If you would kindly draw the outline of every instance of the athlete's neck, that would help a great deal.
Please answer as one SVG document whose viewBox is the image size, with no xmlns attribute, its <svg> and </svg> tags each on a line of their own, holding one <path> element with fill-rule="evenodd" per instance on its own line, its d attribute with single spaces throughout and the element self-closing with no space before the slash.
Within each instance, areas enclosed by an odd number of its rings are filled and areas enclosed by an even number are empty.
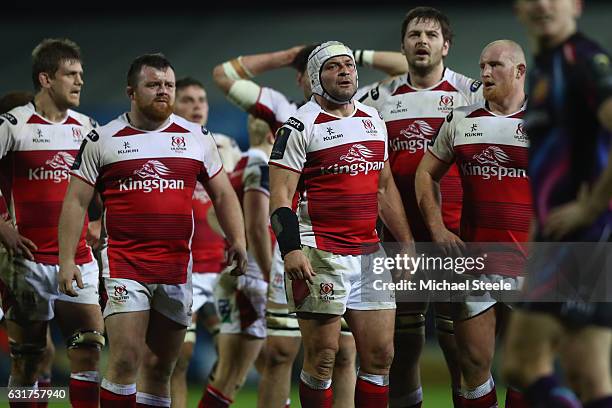
<svg viewBox="0 0 612 408">
<path fill-rule="evenodd" d="M 352 101 L 346 104 L 337 104 L 330 101 L 318 95 L 314 95 L 316 101 L 321 107 L 325 111 L 336 116 L 343 117 L 347 117 L 351 116 L 354 112 L 355 108 L 354 102 Z"/>
<path fill-rule="evenodd" d="M 34 100 L 35 109 L 38 114 L 44 118 L 52 122 L 62 122 L 66 118 L 67 114 L 67 108 L 61 108 L 57 106 L 57 105 L 50 95 L 45 90 L 41 90 L 35 95 Z"/>
<path fill-rule="evenodd" d="M 558 33 L 549 36 L 535 37 L 531 37 L 530 41 L 532 45 L 535 55 L 537 55 L 544 51 L 555 48 L 563 43 L 578 31 L 575 20 L 574 22 L 563 29 L 563 30 Z"/>
<path fill-rule="evenodd" d="M 413 67 L 409 66 L 409 78 L 411 86 L 417 89 L 426 89 L 432 87 L 441 81 L 443 77 L 444 73 L 444 65 L 440 63 L 432 69 L 426 72 L 416 69 Z"/>
<path fill-rule="evenodd" d="M 519 111 L 524 104 L 526 97 L 524 91 L 521 90 L 509 95 L 500 102 L 496 102 L 487 100 L 488 109 L 494 114 L 502 116 L 506 116 Z"/>
<path fill-rule="evenodd" d="M 132 108 L 132 109 L 127 115 L 128 120 L 131 126 L 135 127 L 135 128 L 147 131 L 151 131 L 159 129 L 165 125 L 168 121 L 169 117 L 165 119 L 160 121 L 156 120 L 152 120 L 144 115 L 137 109 Z"/>
</svg>

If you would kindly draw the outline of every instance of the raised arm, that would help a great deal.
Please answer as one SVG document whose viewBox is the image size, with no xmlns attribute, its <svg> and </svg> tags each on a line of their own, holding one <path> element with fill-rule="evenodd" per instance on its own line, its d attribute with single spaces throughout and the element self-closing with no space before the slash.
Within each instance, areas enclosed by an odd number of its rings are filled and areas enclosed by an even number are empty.
<svg viewBox="0 0 612 408">
<path fill-rule="evenodd" d="M 402 75 L 408 71 L 408 65 L 405 57 L 402 53 L 393 51 L 358 50 L 354 51 L 356 62 L 358 65 L 372 68 L 383 72 L 390 76 Z"/>
<path fill-rule="evenodd" d="M 243 56 L 238 57 L 217 65 L 213 70 L 213 79 L 216 85 L 227 95 L 234 84 L 238 80 L 249 80 L 256 76 L 268 71 L 290 66 L 296 55 L 304 46 L 296 46 L 289 49 L 266 53 Z"/>
</svg>

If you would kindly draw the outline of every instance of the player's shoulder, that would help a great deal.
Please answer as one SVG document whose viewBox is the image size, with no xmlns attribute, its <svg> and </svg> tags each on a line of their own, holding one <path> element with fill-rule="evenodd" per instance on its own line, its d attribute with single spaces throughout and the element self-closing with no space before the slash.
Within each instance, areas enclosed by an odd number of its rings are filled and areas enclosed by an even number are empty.
<svg viewBox="0 0 612 408">
<path fill-rule="evenodd" d="M 447 81 L 460 92 L 467 94 L 473 93 L 477 93 L 482 86 L 482 82 L 457 72 L 447 67 L 446 66 L 444 74 L 444 79 Z"/>
<path fill-rule="evenodd" d="M 394 95 L 399 88 L 407 84 L 407 74 L 397 75 L 399 76 L 390 77 L 380 81 L 373 86 L 371 88 L 365 97 L 359 101 L 366 102 L 370 102 L 374 104 L 378 103 L 386 98 L 386 97 Z"/>
<path fill-rule="evenodd" d="M 96 120 L 89 116 L 80 112 L 70 109 L 67 112 L 68 116 L 74 120 L 78 124 L 87 128 L 95 128 L 99 127 L 99 123 Z"/>
<path fill-rule="evenodd" d="M 33 108 L 31 103 L 29 103 L 24 105 L 15 107 L 7 112 L 0 114 L 0 125 L 5 124 L 10 127 L 14 128 L 22 125 L 26 123 L 29 119 L 35 112 Z"/>
<path fill-rule="evenodd" d="M 175 124 L 189 132 L 198 135 L 202 133 L 211 133 L 206 128 L 195 122 L 192 122 L 182 117 L 172 113 L 169 119 L 170 125 Z"/>
<path fill-rule="evenodd" d="M 584 66 L 596 77 L 606 76 L 607 77 L 612 75 L 612 65 L 610 59 L 610 54 L 601 45 L 584 35 L 577 33 L 566 42 L 562 47 L 562 54 L 566 61 L 569 65 Z"/>
<path fill-rule="evenodd" d="M 234 175 L 239 174 L 243 172 L 247 166 L 249 158 L 248 152 L 242 152 L 240 157 L 234 168 L 231 173 Z"/>
<path fill-rule="evenodd" d="M 118 117 L 112 120 L 106 124 L 93 129 L 88 133 L 87 137 L 90 141 L 95 142 L 103 141 L 122 134 L 127 132 L 126 131 L 131 128 L 124 113 Z"/>
<path fill-rule="evenodd" d="M 284 122 L 283 126 L 287 126 L 291 128 L 300 132 L 303 132 L 309 128 L 315 123 L 317 118 L 322 111 L 321 107 L 312 99 L 307 102 L 297 109 L 294 115 L 290 117 Z"/>
<path fill-rule="evenodd" d="M 459 107 L 454 109 L 449 113 L 445 119 L 445 122 L 451 123 L 457 123 L 464 119 L 474 117 L 486 116 L 490 116 L 485 108 L 484 103 L 478 103 Z"/>
<path fill-rule="evenodd" d="M 605 55 L 609 57 L 609 53 L 600 44 L 588 37 L 580 33 L 577 33 L 568 40 L 562 47 L 563 54 L 567 60 L 581 61 L 583 57 L 589 59 L 599 55 Z"/>
<path fill-rule="evenodd" d="M 379 120 L 383 120 L 378 110 L 374 107 L 365 104 L 358 101 L 355 101 L 355 105 L 357 113 L 358 111 L 362 112 L 361 116 L 366 115 L 369 117 Z"/>
</svg>

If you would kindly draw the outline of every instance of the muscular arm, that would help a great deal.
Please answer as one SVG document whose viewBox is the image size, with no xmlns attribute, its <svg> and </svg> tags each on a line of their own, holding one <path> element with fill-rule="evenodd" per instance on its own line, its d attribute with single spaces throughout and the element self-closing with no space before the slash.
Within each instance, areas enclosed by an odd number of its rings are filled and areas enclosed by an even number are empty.
<svg viewBox="0 0 612 408">
<path fill-rule="evenodd" d="M 245 221 L 247 243 L 249 251 L 253 256 L 262 271 L 266 281 L 269 281 L 270 272 L 272 260 L 272 246 L 268 228 L 269 224 L 269 197 L 261 191 L 251 190 L 244 193 L 243 205 Z"/>
<path fill-rule="evenodd" d="M 58 237 L 59 241 L 59 259 L 61 267 L 65 266 L 68 267 L 74 265 L 74 259 L 77 247 L 82 230 L 85 216 L 89 205 L 94 195 L 94 187 L 77 177 L 71 177 L 70 181 L 63 203 L 59 221 Z"/>
<path fill-rule="evenodd" d="M 442 216 L 441 209 L 440 180 L 449 169 L 450 165 L 439 160 L 432 153 L 427 152 L 421 161 L 417 170 L 415 178 L 416 199 L 425 222 L 432 235 L 432 238 L 436 241 L 435 237 L 439 236 L 441 232 L 446 231 Z"/>
<path fill-rule="evenodd" d="M 59 221 L 58 235 L 60 268 L 58 280 L 60 291 L 71 296 L 78 296 L 72 285 L 72 281 L 76 280 L 79 288 L 83 288 L 80 272 L 76 266 L 75 261 L 75 254 L 83 226 L 86 212 L 94 194 L 94 187 L 77 177 L 71 177 L 70 182 L 63 203 Z"/>
<path fill-rule="evenodd" d="M 293 197 L 295 193 L 300 176 L 300 173 L 289 170 L 274 165 L 270 165 L 270 188 L 271 192 L 270 201 L 270 215 L 277 209 L 283 207 L 287 207 L 291 208 Z"/>
<path fill-rule="evenodd" d="M 88 210 L 88 216 L 89 220 L 88 225 L 86 239 L 89 246 L 95 251 L 99 249 L 101 245 L 102 220 L 103 208 L 103 203 L 99 193 L 96 193 L 89 205 Z"/>
<path fill-rule="evenodd" d="M 400 196 L 392 176 L 389 165 L 387 161 L 379 177 L 378 193 L 377 193 L 379 208 L 379 214 L 384 223 L 398 241 L 399 242 L 413 242 L 413 237 L 404 210 Z"/>
<path fill-rule="evenodd" d="M 270 168 L 270 185 L 271 189 L 270 206 L 270 214 L 272 214 L 272 225 L 278 239 L 281 252 L 283 252 L 283 235 L 287 234 L 292 235 L 293 233 L 283 230 L 290 224 L 283 224 L 281 219 L 275 220 L 274 212 L 280 208 L 286 207 L 291 208 L 292 200 L 299 182 L 300 174 L 296 172 L 271 165 Z M 316 275 L 309 261 L 301 249 L 293 249 L 284 254 L 284 264 L 285 272 L 291 280 L 305 280 L 313 284 L 312 277 Z M 300 234 L 296 230 L 294 233 Z"/>
<path fill-rule="evenodd" d="M 233 84 L 236 82 L 237 78 L 232 78 L 227 75 L 224 65 L 229 63 L 241 79 L 248 79 L 268 71 L 290 66 L 296 55 L 303 46 L 297 46 L 289 49 L 273 52 L 243 56 L 218 65 L 213 70 L 213 79 L 216 85 L 226 94 L 228 94 Z"/>
<path fill-rule="evenodd" d="M 372 68 L 383 72 L 390 76 L 402 75 L 408 71 L 408 65 L 405 56 L 399 52 L 389 51 L 357 50 L 355 50 L 355 57 L 358 64 L 371 67 Z"/>
</svg>

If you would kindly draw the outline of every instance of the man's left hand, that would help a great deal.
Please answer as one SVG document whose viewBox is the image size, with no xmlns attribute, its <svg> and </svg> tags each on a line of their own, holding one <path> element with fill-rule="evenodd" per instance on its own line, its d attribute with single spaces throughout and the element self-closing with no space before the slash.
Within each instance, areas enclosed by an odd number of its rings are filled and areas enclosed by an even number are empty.
<svg viewBox="0 0 612 408">
<path fill-rule="evenodd" d="M 549 215 L 543 229 L 544 236 L 548 237 L 554 240 L 558 240 L 579 229 L 587 226 L 593 223 L 598 214 L 589 204 L 589 194 L 587 184 L 583 184 L 579 192 L 576 200 L 553 209 Z"/>
</svg>

